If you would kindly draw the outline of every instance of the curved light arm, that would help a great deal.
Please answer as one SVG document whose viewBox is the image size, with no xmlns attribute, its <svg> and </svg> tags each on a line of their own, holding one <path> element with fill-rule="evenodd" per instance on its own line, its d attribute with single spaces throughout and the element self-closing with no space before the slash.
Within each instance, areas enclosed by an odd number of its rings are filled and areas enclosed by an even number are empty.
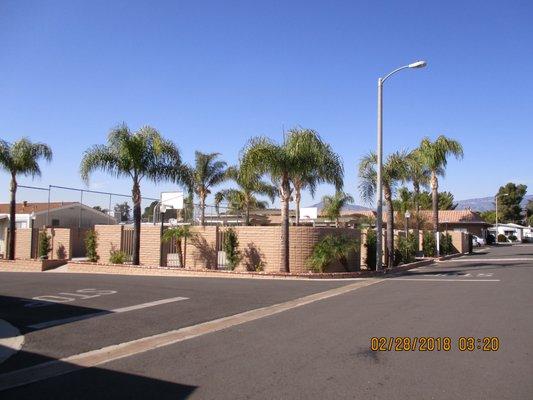
<svg viewBox="0 0 533 400">
<path fill-rule="evenodd" d="M 405 66 L 400 67 L 394 70 L 388 74 L 383 78 L 381 80 L 382 84 L 383 83 L 390 77 L 396 73 L 404 69 L 409 68 L 409 65 L 405 65 Z"/>
<path fill-rule="evenodd" d="M 383 78 L 381 80 L 381 84 L 382 84 L 390 77 L 401 70 L 408 68 L 423 68 L 427 66 L 427 62 L 425 61 L 416 61 L 416 62 L 400 67 L 394 70 L 387 75 Z"/>
</svg>

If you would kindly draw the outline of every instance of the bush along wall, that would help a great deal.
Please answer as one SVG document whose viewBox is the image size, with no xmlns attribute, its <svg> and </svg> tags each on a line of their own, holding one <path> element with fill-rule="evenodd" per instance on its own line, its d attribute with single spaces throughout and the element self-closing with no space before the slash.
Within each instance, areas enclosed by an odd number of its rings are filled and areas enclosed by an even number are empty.
<svg viewBox="0 0 533 400">
<path fill-rule="evenodd" d="M 38 253 L 39 257 L 44 260 L 48 259 L 48 255 L 51 250 L 52 250 L 50 242 L 51 238 L 45 231 L 41 232 L 40 232 L 39 236 Z"/>
<path fill-rule="evenodd" d="M 313 251 L 308 261 L 311 269 L 315 272 L 326 272 L 328 266 L 336 261 L 340 262 L 347 272 L 351 271 L 348 264 L 348 259 L 353 252 L 356 252 L 359 245 L 358 241 L 344 235 L 327 235 L 319 242 L 314 246 Z"/>
<path fill-rule="evenodd" d="M 96 230 L 92 229 L 87 232 L 84 240 L 86 251 L 86 255 L 88 259 L 88 261 L 93 262 L 97 262 L 99 258 L 98 254 L 97 253 L 97 235 Z"/>
<path fill-rule="evenodd" d="M 230 227 L 225 233 L 223 245 L 223 249 L 226 255 L 226 259 L 228 263 L 230 270 L 234 270 L 240 261 L 241 259 L 241 254 L 239 250 L 238 251 L 239 243 L 237 234 L 235 230 Z"/>
<path fill-rule="evenodd" d="M 432 231 L 426 231 L 423 235 L 423 241 L 422 245 L 423 253 L 425 257 L 434 257 L 436 252 L 436 243 L 435 238 Z"/>
<path fill-rule="evenodd" d="M 440 253 L 443 255 L 448 255 L 456 253 L 452 241 L 452 239 L 451 235 L 447 234 L 441 234 L 440 241 Z"/>
<path fill-rule="evenodd" d="M 376 252 L 377 248 L 376 245 L 377 239 L 375 230 L 369 229 L 367 232 L 366 241 L 364 245 L 366 248 L 366 257 L 365 262 L 367 269 L 372 270 L 376 270 Z"/>
<path fill-rule="evenodd" d="M 412 233 L 408 233 L 407 237 L 399 236 L 396 242 L 395 257 L 395 265 L 404 264 L 410 263 L 415 261 L 416 257 L 417 247 L 417 242 L 415 237 Z"/>
</svg>

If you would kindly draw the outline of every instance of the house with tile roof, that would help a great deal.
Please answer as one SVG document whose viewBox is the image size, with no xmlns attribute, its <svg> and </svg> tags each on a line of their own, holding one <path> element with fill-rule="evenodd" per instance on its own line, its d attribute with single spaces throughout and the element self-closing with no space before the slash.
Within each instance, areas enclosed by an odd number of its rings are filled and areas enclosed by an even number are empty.
<svg viewBox="0 0 533 400">
<path fill-rule="evenodd" d="M 38 202 L 36 203 L 24 201 L 16 204 L 15 224 L 17 229 L 21 229 L 33 227 L 40 228 L 44 226 L 62 228 L 90 228 L 97 224 L 116 224 L 116 220 L 108 215 L 78 202 Z M 0 255 L 5 253 L 5 246 L 10 215 L 10 203 L 4 203 L 0 205 Z"/>
</svg>

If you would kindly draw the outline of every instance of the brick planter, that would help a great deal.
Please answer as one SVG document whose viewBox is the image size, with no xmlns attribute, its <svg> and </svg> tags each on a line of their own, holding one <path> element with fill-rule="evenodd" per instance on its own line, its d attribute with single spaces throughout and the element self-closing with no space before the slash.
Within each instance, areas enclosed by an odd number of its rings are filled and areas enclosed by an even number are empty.
<svg viewBox="0 0 533 400">
<path fill-rule="evenodd" d="M 37 260 L 31 259 L 27 260 L 17 259 L 15 260 L 0 260 L 0 271 L 17 272 L 40 272 L 56 268 L 67 263 L 69 260 Z"/>
<path fill-rule="evenodd" d="M 204 269 L 188 269 L 142 265 L 136 266 L 125 264 L 111 264 L 80 262 L 68 262 L 68 272 L 113 274 L 126 275 L 176 276 L 189 277 L 213 277 L 236 278 L 297 279 L 332 279 L 355 278 L 364 278 L 396 273 L 434 263 L 434 259 L 423 259 L 415 262 L 379 272 L 366 270 L 352 272 L 306 273 L 256 272 L 235 271 Z"/>
</svg>

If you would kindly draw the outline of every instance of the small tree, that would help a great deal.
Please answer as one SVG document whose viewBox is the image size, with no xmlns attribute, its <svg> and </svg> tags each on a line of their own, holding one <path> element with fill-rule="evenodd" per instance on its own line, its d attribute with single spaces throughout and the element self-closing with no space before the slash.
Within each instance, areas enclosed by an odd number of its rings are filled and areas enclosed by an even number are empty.
<svg viewBox="0 0 533 400">
<path fill-rule="evenodd" d="M 367 255 L 365 261 L 368 270 L 376 270 L 376 244 L 377 242 L 376 233 L 373 229 L 369 229 L 367 232 L 365 247 L 366 247 L 366 253 Z"/>
<path fill-rule="evenodd" d="M 453 244 L 452 242 L 452 238 L 450 234 L 441 234 L 440 243 L 441 248 L 441 252 L 445 255 L 453 254 L 454 252 Z"/>
<path fill-rule="evenodd" d="M 128 256 L 127 255 L 124 251 L 120 250 L 113 249 L 110 251 L 110 255 L 109 262 L 112 264 L 123 264 L 128 260 Z"/>
<path fill-rule="evenodd" d="M 396 255 L 395 259 L 396 265 L 402 263 L 406 264 L 415 261 L 415 257 L 417 249 L 417 242 L 415 236 L 411 233 L 404 237 L 402 236 L 398 237 L 397 244 Z"/>
<path fill-rule="evenodd" d="M 225 233 L 223 244 L 223 248 L 226 254 L 226 259 L 228 263 L 231 270 L 234 270 L 240 261 L 241 259 L 241 253 L 238 249 L 239 243 L 238 239 L 237 234 L 233 228 L 229 228 Z"/>
<path fill-rule="evenodd" d="M 48 255 L 51 250 L 52 250 L 50 242 L 51 237 L 44 231 L 39 234 L 39 245 L 38 249 L 39 257 L 42 259 L 48 259 Z"/>
<path fill-rule="evenodd" d="M 314 272 L 325 272 L 326 269 L 332 262 L 339 261 L 346 271 L 349 271 L 348 258 L 351 254 L 357 250 L 358 246 L 358 242 L 357 240 L 344 235 L 327 235 L 319 242 L 315 246 L 311 255 L 308 260 L 309 265 Z"/>
<path fill-rule="evenodd" d="M 184 225 L 184 226 L 173 227 L 168 229 L 163 233 L 162 238 L 162 242 L 168 242 L 175 238 L 176 242 L 176 250 L 179 258 L 180 268 L 185 266 L 183 255 L 182 244 L 182 240 L 193 237 L 193 233 L 190 231 L 189 226 Z"/>
<path fill-rule="evenodd" d="M 432 232 L 428 231 L 426 231 L 423 235 L 423 244 L 422 242 L 423 253 L 425 257 L 432 257 L 435 255 L 436 251 L 436 241 L 434 236 Z"/>
<path fill-rule="evenodd" d="M 86 255 L 88 259 L 88 261 L 93 262 L 97 262 L 99 258 L 99 257 L 97 253 L 97 246 L 98 248 L 97 239 L 98 241 L 97 233 L 95 230 L 91 229 L 87 233 L 84 240 L 86 251 Z"/>
</svg>

